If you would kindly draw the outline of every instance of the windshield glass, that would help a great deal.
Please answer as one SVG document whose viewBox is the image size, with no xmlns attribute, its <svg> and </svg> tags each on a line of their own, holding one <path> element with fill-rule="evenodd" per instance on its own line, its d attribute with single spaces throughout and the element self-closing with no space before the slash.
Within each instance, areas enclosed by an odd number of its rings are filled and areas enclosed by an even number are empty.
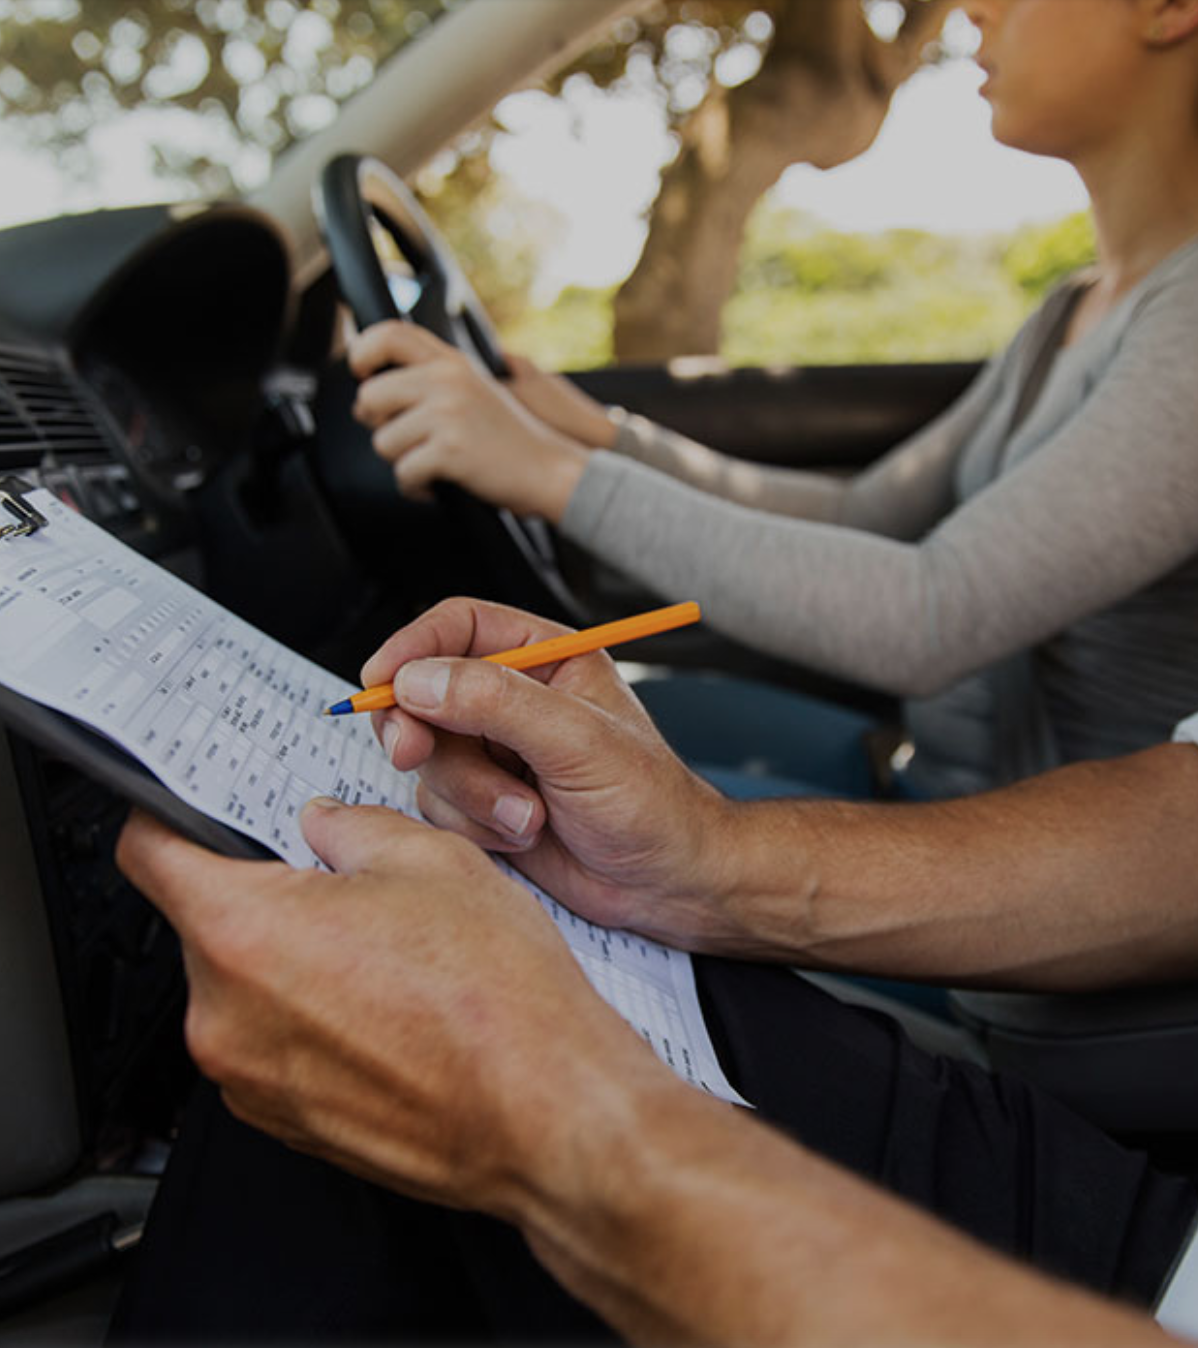
<svg viewBox="0 0 1198 1348">
<path fill-rule="evenodd" d="M 261 184 L 289 146 L 332 122 L 340 104 L 372 80 L 377 67 L 455 4 L 455 0 L 319 0 L 303 5 L 284 0 L 0 0 L 0 226 L 69 211 L 238 194 Z"/>
</svg>

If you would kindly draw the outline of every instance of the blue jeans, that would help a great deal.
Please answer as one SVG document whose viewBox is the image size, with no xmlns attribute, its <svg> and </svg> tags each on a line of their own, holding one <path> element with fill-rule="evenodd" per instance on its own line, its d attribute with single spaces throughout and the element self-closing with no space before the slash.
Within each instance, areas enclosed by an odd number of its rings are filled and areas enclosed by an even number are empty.
<svg viewBox="0 0 1198 1348">
<path fill-rule="evenodd" d="M 680 673 L 666 677 L 641 680 L 632 686 L 666 739 L 686 762 L 733 799 L 749 799 L 798 795 L 858 799 L 875 798 L 875 786 L 866 746 L 866 736 L 880 725 L 870 716 L 766 684 L 721 675 Z"/>
<path fill-rule="evenodd" d="M 743 800 L 804 796 L 857 800 L 878 798 L 865 738 L 880 725 L 870 716 L 766 684 L 721 675 L 684 673 L 639 681 L 632 686 L 668 742 L 693 769 L 732 799 Z M 941 1017 L 947 1017 L 946 995 L 942 989 L 909 982 L 855 975 L 851 980 Z M 917 798 L 899 785 L 898 795 L 906 800 Z"/>
</svg>

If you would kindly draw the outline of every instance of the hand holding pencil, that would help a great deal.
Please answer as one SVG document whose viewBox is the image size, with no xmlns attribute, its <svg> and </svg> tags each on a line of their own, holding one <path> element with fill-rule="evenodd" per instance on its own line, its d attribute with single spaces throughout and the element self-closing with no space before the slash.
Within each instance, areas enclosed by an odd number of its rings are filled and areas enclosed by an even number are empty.
<svg viewBox="0 0 1198 1348">
<path fill-rule="evenodd" d="M 397 705 L 373 714 L 374 730 L 395 769 L 418 774 L 417 803 L 428 823 L 457 833 L 489 851 L 507 854 L 514 865 L 578 913 L 607 925 L 688 932 L 695 921 L 710 928 L 712 878 L 725 870 L 726 830 L 733 822 L 727 802 L 710 785 L 694 775 L 667 746 L 642 704 L 610 660 L 569 658 L 565 650 L 597 649 L 646 630 L 621 624 L 575 634 L 537 616 L 483 601 L 457 598 L 439 604 L 393 635 L 362 669 L 363 683 L 396 690 Z M 666 626 L 696 619 L 694 607 L 667 609 Z M 531 668 L 521 674 L 485 656 L 513 654 Z M 643 614 L 651 629 L 663 620 Z"/>
<path fill-rule="evenodd" d="M 484 656 L 483 660 L 518 670 L 526 670 L 699 622 L 701 615 L 698 603 L 684 602 L 575 632 Z M 324 714 L 329 716 L 388 709 L 396 705 L 393 683 L 384 683 L 371 686 L 327 708 Z"/>
</svg>

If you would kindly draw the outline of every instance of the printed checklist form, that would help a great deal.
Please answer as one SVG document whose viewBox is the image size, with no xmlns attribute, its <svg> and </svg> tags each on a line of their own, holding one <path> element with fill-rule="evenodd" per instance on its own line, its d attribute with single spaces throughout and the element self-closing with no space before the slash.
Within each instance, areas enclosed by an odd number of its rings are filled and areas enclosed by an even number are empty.
<svg viewBox="0 0 1198 1348">
<path fill-rule="evenodd" d="M 354 692 L 351 685 L 281 644 L 81 517 L 44 489 L 27 496 L 48 524 L 27 536 L 0 539 L 0 683 L 33 701 L 67 714 L 116 743 L 194 809 L 254 839 L 295 867 L 322 867 L 300 832 L 299 815 L 305 803 L 316 795 L 334 796 L 347 803 L 381 805 L 417 818 L 415 774 L 397 772 L 386 759 L 365 716 L 325 717 L 324 708 Z M 744 1104 L 720 1069 L 700 1011 L 690 956 L 629 933 L 604 929 L 575 915 L 504 863 L 496 863 L 531 891 L 549 914 L 596 989 L 646 1039 L 662 1059 L 688 1081 L 728 1101 Z"/>
</svg>

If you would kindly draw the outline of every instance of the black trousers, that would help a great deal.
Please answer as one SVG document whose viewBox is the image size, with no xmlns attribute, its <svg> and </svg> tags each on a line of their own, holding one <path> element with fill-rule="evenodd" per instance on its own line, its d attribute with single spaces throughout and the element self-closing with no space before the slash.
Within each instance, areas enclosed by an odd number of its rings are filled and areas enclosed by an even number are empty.
<svg viewBox="0 0 1198 1348">
<path fill-rule="evenodd" d="M 1003 1251 L 1060 1277 L 1150 1308 L 1198 1209 L 1198 1193 L 1190 1181 L 1162 1173 L 1028 1084 L 919 1051 L 890 1017 L 843 1005 L 785 970 L 700 958 L 695 967 L 708 1024 L 729 1079 L 765 1118 L 806 1145 Z M 489 1339 L 566 1343 L 613 1337 L 593 1315 L 563 1292 L 535 1263 L 517 1232 L 493 1220 L 404 1200 L 282 1146 L 232 1119 L 209 1086 L 192 1103 L 111 1332 L 112 1342 L 310 1342 L 328 1339 L 480 1342 Z"/>
</svg>

